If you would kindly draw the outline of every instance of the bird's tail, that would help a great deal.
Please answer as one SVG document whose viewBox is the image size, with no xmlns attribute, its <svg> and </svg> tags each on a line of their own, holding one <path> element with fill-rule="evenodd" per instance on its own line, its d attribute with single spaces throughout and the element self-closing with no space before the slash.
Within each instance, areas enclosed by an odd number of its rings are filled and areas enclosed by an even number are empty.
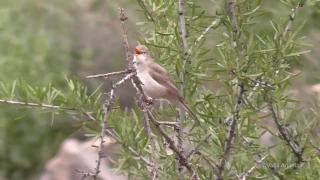
<svg viewBox="0 0 320 180">
<path fill-rule="evenodd" d="M 188 114 L 196 121 L 198 122 L 196 123 L 200 123 L 199 119 L 196 117 L 196 116 L 188 106 L 184 100 L 182 99 L 180 99 L 180 106 L 186 111 L 187 111 Z"/>
</svg>

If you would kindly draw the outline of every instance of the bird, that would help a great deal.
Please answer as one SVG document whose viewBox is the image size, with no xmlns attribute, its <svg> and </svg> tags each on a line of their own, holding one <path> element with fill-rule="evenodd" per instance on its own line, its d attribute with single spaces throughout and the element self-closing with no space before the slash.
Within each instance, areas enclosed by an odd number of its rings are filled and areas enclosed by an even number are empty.
<svg viewBox="0 0 320 180">
<path fill-rule="evenodd" d="M 180 95 L 179 91 L 170 77 L 168 73 L 165 68 L 158 64 L 152 59 L 149 51 L 147 47 L 143 45 L 139 45 L 135 47 L 135 52 L 133 60 L 133 64 L 136 70 L 137 75 L 141 82 L 141 86 L 145 94 L 149 97 L 153 99 L 163 99 L 167 100 L 172 104 L 173 104 L 184 109 L 195 121 L 200 122 L 196 116 L 193 112 L 188 106 L 184 98 Z"/>
</svg>

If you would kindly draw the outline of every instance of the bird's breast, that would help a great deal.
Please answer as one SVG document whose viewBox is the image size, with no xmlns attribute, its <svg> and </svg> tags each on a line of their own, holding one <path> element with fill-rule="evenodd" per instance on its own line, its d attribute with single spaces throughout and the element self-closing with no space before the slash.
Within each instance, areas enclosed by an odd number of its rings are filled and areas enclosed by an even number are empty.
<svg viewBox="0 0 320 180">
<path fill-rule="evenodd" d="M 146 95 L 154 99 L 163 98 L 167 94 L 167 90 L 164 86 L 160 84 L 151 77 L 147 71 L 143 71 L 145 72 L 138 72 L 137 75 L 142 83 L 142 87 Z"/>
</svg>

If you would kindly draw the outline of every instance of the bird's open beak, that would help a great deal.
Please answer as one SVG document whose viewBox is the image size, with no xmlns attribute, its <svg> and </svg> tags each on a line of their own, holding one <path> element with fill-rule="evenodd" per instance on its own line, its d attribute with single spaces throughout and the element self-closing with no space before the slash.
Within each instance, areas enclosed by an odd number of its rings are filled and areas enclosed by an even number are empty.
<svg viewBox="0 0 320 180">
<path fill-rule="evenodd" d="M 138 55 L 142 54 L 142 53 L 139 49 L 135 48 L 135 54 Z"/>
</svg>

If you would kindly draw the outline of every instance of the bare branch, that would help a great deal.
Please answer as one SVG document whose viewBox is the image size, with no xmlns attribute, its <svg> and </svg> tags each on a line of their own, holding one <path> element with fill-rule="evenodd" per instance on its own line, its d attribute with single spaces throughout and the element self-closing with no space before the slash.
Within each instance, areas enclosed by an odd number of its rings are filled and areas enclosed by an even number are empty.
<svg viewBox="0 0 320 180">
<path fill-rule="evenodd" d="M 252 98 L 255 92 L 261 87 L 265 87 L 271 89 L 275 89 L 274 85 L 272 85 L 263 81 L 257 79 L 249 78 L 249 80 L 250 80 L 255 84 L 252 90 L 246 98 L 244 98 L 244 102 L 246 106 L 249 106 L 250 105 L 250 101 Z M 257 107 L 252 107 L 258 112 L 264 112 L 264 110 L 262 110 Z"/>
<path fill-rule="evenodd" d="M 187 52 L 186 59 L 187 60 L 191 54 L 192 49 L 197 47 L 197 46 L 199 43 L 209 31 L 209 30 L 215 26 L 216 26 L 220 23 L 220 19 L 217 19 L 213 21 L 212 22 L 202 33 L 196 40 L 193 45 L 193 47 L 190 47 Z"/>
<path fill-rule="evenodd" d="M 154 117 L 150 111 L 148 110 L 147 112 L 149 117 L 151 121 L 155 126 L 159 133 L 164 137 L 168 144 L 170 149 L 171 149 L 176 153 L 179 158 L 179 162 L 181 165 L 182 166 L 186 167 L 193 180 L 198 180 L 199 178 L 197 174 L 193 169 L 191 165 L 186 157 L 179 149 L 174 143 L 174 142 L 169 136 L 161 127 L 157 120 Z"/>
<path fill-rule="evenodd" d="M 176 119 L 178 127 L 179 128 L 175 128 L 175 130 L 177 133 L 176 138 L 177 136 L 178 148 L 179 148 L 181 153 L 184 153 L 183 144 L 183 127 L 184 115 L 181 117 L 182 114 L 184 114 L 184 110 L 181 108 L 180 108 L 177 114 Z M 176 164 L 179 166 L 177 167 L 179 172 L 178 173 L 180 174 L 182 172 L 183 168 L 181 165 L 182 164 Z M 183 180 L 184 179 L 183 176 L 179 176 L 179 180 Z"/>
<path fill-rule="evenodd" d="M 130 73 L 130 71 L 126 70 L 123 71 L 113 72 L 105 74 L 100 74 L 87 76 L 85 77 L 89 79 L 92 78 L 100 78 L 98 77 L 109 78 L 107 77 L 118 75 Z"/>
<path fill-rule="evenodd" d="M 207 163 L 213 170 L 217 168 L 217 166 L 215 162 L 211 162 L 211 160 L 202 153 L 198 151 L 196 151 L 196 154 L 199 154 Z"/>
<path fill-rule="evenodd" d="M 137 151 L 132 148 L 133 147 L 128 146 L 129 151 L 135 156 L 139 158 L 146 166 L 153 167 L 154 165 L 154 164 L 144 157 L 140 155 Z M 106 133 L 116 140 L 118 143 L 123 144 L 116 134 L 115 134 L 108 129 L 104 130 L 106 131 Z"/>
<path fill-rule="evenodd" d="M 256 87 L 258 83 L 260 85 L 258 86 L 263 86 L 268 88 L 271 89 L 275 89 L 274 85 L 272 84 L 270 84 L 266 82 L 251 78 L 248 79 L 251 80 L 255 85 Z"/>
<path fill-rule="evenodd" d="M 152 163 L 144 157 L 143 157 L 136 151 L 131 147 L 129 146 L 128 148 L 129 150 L 134 156 L 139 157 L 140 160 L 143 161 L 144 164 L 148 166 L 152 167 L 155 165 Z M 115 134 L 108 129 L 106 127 L 105 131 L 106 133 L 114 139 L 115 139 L 117 143 L 123 144 L 116 134 Z M 91 120 L 96 121 L 96 120 L 91 114 L 86 112 L 85 115 Z"/>
<path fill-rule="evenodd" d="M 145 0 L 139 0 L 139 3 L 140 1 L 143 6 L 145 11 L 148 15 L 153 23 L 154 22 L 155 22 L 152 16 L 152 15 L 148 10 L 145 3 Z"/>
<path fill-rule="evenodd" d="M 241 179 L 244 180 L 246 180 L 249 175 L 254 172 L 254 171 L 264 160 L 266 158 L 270 155 L 268 154 L 263 157 L 257 162 L 256 162 L 254 166 L 249 169 L 249 170 L 245 172 Z"/>
<path fill-rule="evenodd" d="M 229 0 L 229 6 L 230 20 L 232 24 L 234 24 L 233 28 L 234 27 L 235 29 L 234 30 L 235 36 L 238 36 L 238 25 L 236 19 L 236 15 L 234 14 L 236 14 L 235 10 L 236 12 L 235 4 L 234 0 Z M 233 42 L 233 39 L 232 40 Z"/>
<path fill-rule="evenodd" d="M 187 59 L 186 60 L 187 53 L 189 48 L 188 47 L 187 36 L 188 38 L 186 27 L 185 17 L 184 12 L 184 0 L 178 0 L 179 6 L 179 16 L 181 32 L 181 36 L 183 43 L 184 48 L 183 65 L 183 74 L 185 73 L 184 70 L 185 72 L 185 67 Z M 182 94 L 183 96 L 183 91 Z M 182 84 L 183 86 L 183 83 Z"/>
<path fill-rule="evenodd" d="M 269 98 L 267 92 L 264 97 L 266 102 L 267 102 L 268 106 L 269 109 L 272 114 L 272 117 L 276 125 L 279 132 L 282 137 L 287 143 L 287 144 L 291 149 L 293 153 L 296 157 L 297 158 L 297 162 L 295 163 L 299 164 L 303 162 L 303 158 L 302 157 L 304 150 L 304 148 L 301 148 L 298 142 L 295 141 L 291 139 L 290 135 L 286 128 L 286 127 L 281 124 L 276 112 L 275 112 L 271 98 Z"/>
<path fill-rule="evenodd" d="M 272 99 L 268 97 L 268 96 L 267 92 L 264 97 L 268 105 L 268 107 L 272 114 L 272 116 L 279 132 L 282 137 L 287 143 L 287 144 L 291 149 L 293 153 L 296 157 L 297 158 L 297 162 L 295 163 L 299 164 L 303 162 L 303 158 L 302 157 L 304 150 L 304 148 L 301 148 L 299 144 L 295 141 L 291 139 L 289 133 L 286 128 L 281 124 L 276 112 L 275 111 L 273 107 Z M 303 4 L 305 3 L 299 2 L 295 8 L 290 16 L 289 22 L 288 23 L 284 31 L 280 40 L 280 44 L 282 44 L 283 40 L 287 34 L 289 32 L 295 18 L 295 17 L 299 10 L 301 8 L 305 5 Z M 272 172 L 278 176 L 279 174 L 275 171 L 272 169 L 273 170 Z M 280 72 L 277 69 L 276 73 Z M 293 167 L 296 168 L 296 167 L 297 166 Z"/>
<path fill-rule="evenodd" d="M 249 140 L 245 137 L 242 135 L 241 136 L 248 146 L 252 148 L 254 150 L 252 151 L 256 151 L 255 152 L 260 159 L 261 157 L 260 152 L 256 150 L 253 146 L 253 142 Z"/>
<path fill-rule="evenodd" d="M 149 138 L 149 143 L 151 147 L 151 149 L 153 164 L 154 164 L 152 172 L 150 173 L 149 180 L 158 180 L 159 178 L 159 166 L 158 161 L 156 157 L 155 151 L 156 151 L 155 141 L 154 140 L 154 136 L 152 135 L 152 131 L 150 125 L 150 120 L 147 112 L 148 110 L 146 106 L 143 106 L 143 103 L 138 103 L 140 104 L 140 108 L 142 111 L 144 115 L 144 118 L 145 122 L 146 132 Z M 142 98 L 141 99 L 142 101 Z"/>
<path fill-rule="evenodd" d="M 179 129 L 180 128 L 178 124 L 175 122 L 170 122 L 162 121 L 158 121 L 158 124 L 161 125 L 175 127 L 173 128 Z"/>
<path fill-rule="evenodd" d="M 217 175 L 217 179 L 222 180 L 222 175 L 225 165 L 226 162 L 229 157 L 229 154 L 232 147 L 233 141 L 235 138 L 236 134 L 236 130 L 237 124 L 240 118 L 240 108 L 242 100 L 242 96 L 244 92 L 244 86 L 242 82 L 239 86 L 239 91 L 237 94 L 237 100 L 234 109 L 234 111 L 231 123 L 229 127 L 228 133 L 224 148 L 224 154 L 219 166 L 218 167 L 216 175 Z"/>
<path fill-rule="evenodd" d="M 125 15 L 124 10 L 123 8 L 119 8 L 120 14 L 121 27 L 123 32 L 123 37 L 124 43 L 126 54 L 126 60 L 128 61 L 128 65 L 127 69 L 128 69 L 132 70 L 133 68 L 133 63 L 132 63 L 133 61 L 132 56 L 129 50 L 129 45 L 127 36 L 127 32 L 125 28 L 124 22 L 129 18 Z"/>
<path fill-rule="evenodd" d="M 113 86 L 110 92 L 110 95 L 108 100 L 106 100 L 105 106 L 104 117 L 103 122 L 101 126 L 101 132 L 99 138 L 100 138 L 100 142 L 98 150 L 98 157 L 97 164 L 95 170 L 95 174 L 93 178 L 95 180 L 96 180 L 99 173 L 100 173 L 100 169 L 101 159 L 105 157 L 104 153 L 103 155 L 104 140 L 106 125 L 108 120 L 109 114 L 112 109 L 113 103 L 115 97 L 114 93 L 116 88 L 121 85 L 123 84 L 133 76 L 135 75 L 135 73 L 131 73 L 121 80 L 119 81 L 114 85 Z"/>
<path fill-rule="evenodd" d="M 231 168 L 231 171 L 232 175 L 236 176 L 238 180 L 242 180 L 241 179 L 239 175 L 235 169 L 233 168 Z"/>
<path fill-rule="evenodd" d="M 186 158 L 188 158 L 194 153 L 198 150 L 199 147 L 211 137 L 211 133 L 207 133 L 200 141 L 195 147 L 186 154 Z"/>
<path fill-rule="evenodd" d="M 125 77 L 121 80 L 116 83 L 113 87 L 114 89 L 120 85 L 121 85 L 126 82 L 126 81 L 130 79 L 136 75 L 136 72 L 133 72 L 131 73 Z"/>
<path fill-rule="evenodd" d="M 91 173 L 87 173 L 77 170 L 76 169 L 77 173 L 78 174 L 82 176 L 81 180 L 87 179 L 85 178 L 88 177 L 94 178 L 95 176 L 95 174 Z"/>
<path fill-rule="evenodd" d="M 318 152 L 319 154 L 320 152 L 320 148 L 316 146 L 313 142 L 310 142 L 313 148 L 315 148 Z"/>
<path fill-rule="evenodd" d="M 221 161 L 217 169 L 216 174 L 218 180 L 222 180 L 223 179 L 222 174 L 225 167 L 226 162 L 229 158 L 230 151 L 234 142 L 234 140 L 236 136 L 237 125 L 239 120 L 240 120 L 240 109 L 242 101 L 242 97 L 244 93 L 244 83 L 239 80 L 238 79 L 239 86 L 237 90 L 237 94 L 236 101 L 235 106 L 234 104 L 233 116 L 231 119 L 231 123 L 228 130 L 228 133 L 225 144 L 224 149 L 223 159 Z M 233 48 L 234 39 L 238 39 L 239 32 L 238 31 L 238 27 L 236 19 L 236 13 L 235 4 L 234 0 L 229 0 L 229 6 L 230 20 L 233 25 L 234 29 L 234 35 L 231 36 L 231 47 Z M 237 45 L 237 51 L 239 56 L 241 57 L 240 49 L 239 49 Z"/>
<path fill-rule="evenodd" d="M 284 38 L 288 32 L 289 32 L 291 27 L 296 15 L 298 12 L 300 8 L 304 6 L 304 3 L 300 2 L 295 8 L 290 16 L 289 22 L 288 23 L 282 35 L 283 35 Z"/>
<path fill-rule="evenodd" d="M 257 91 L 260 85 L 260 82 L 256 83 L 253 89 L 250 93 L 247 98 L 248 101 L 250 101 L 253 96 L 254 92 Z"/>
<path fill-rule="evenodd" d="M 178 0 L 178 4 L 179 18 L 180 22 L 181 36 L 183 43 L 184 50 L 183 53 L 183 63 L 182 68 L 180 74 L 180 84 L 181 82 L 180 91 L 182 97 L 186 96 L 185 95 L 184 93 L 185 83 L 186 67 L 187 57 L 187 53 L 189 48 L 188 45 L 187 39 L 188 35 L 187 34 L 185 18 L 184 11 L 184 0 Z M 177 120 L 180 128 L 176 130 L 178 130 L 178 147 L 183 153 L 183 140 L 182 142 L 183 136 L 183 124 L 185 116 L 185 112 L 183 108 L 181 108 L 183 107 L 179 108 L 179 114 Z M 182 168 L 178 166 L 179 172 L 181 172 Z"/>
<path fill-rule="evenodd" d="M 136 152 L 132 147 L 128 147 L 130 152 L 137 157 L 139 157 L 142 162 L 144 162 L 144 164 L 150 167 L 154 167 L 154 164 L 148 160 L 144 157 L 140 155 L 138 155 L 140 154 Z"/>
<path fill-rule="evenodd" d="M 132 55 L 129 50 L 129 44 L 127 36 L 127 31 L 125 27 L 125 23 L 124 23 L 128 18 L 125 14 L 123 8 L 119 8 L 120 14 L 121 27 L 123 32 L 123 40 L 125 48 L 126 54 L 126 59 L 128 62 L 127 70 L 128 69 L 130 71 L 135 72 L 135 70 L 133 67 L 133 60 Z M 143 94 L 142 97 L 144 98 L 146 97 L 142 88 L 141 87 L 141 82 L 137 76 L 136 75 L 132 77 L 132 82 L 133 86 L 137 89 L 137 91 Z M 144 101 L 148 101 L 148 99 L 144 99 Z"/>
</svg>

